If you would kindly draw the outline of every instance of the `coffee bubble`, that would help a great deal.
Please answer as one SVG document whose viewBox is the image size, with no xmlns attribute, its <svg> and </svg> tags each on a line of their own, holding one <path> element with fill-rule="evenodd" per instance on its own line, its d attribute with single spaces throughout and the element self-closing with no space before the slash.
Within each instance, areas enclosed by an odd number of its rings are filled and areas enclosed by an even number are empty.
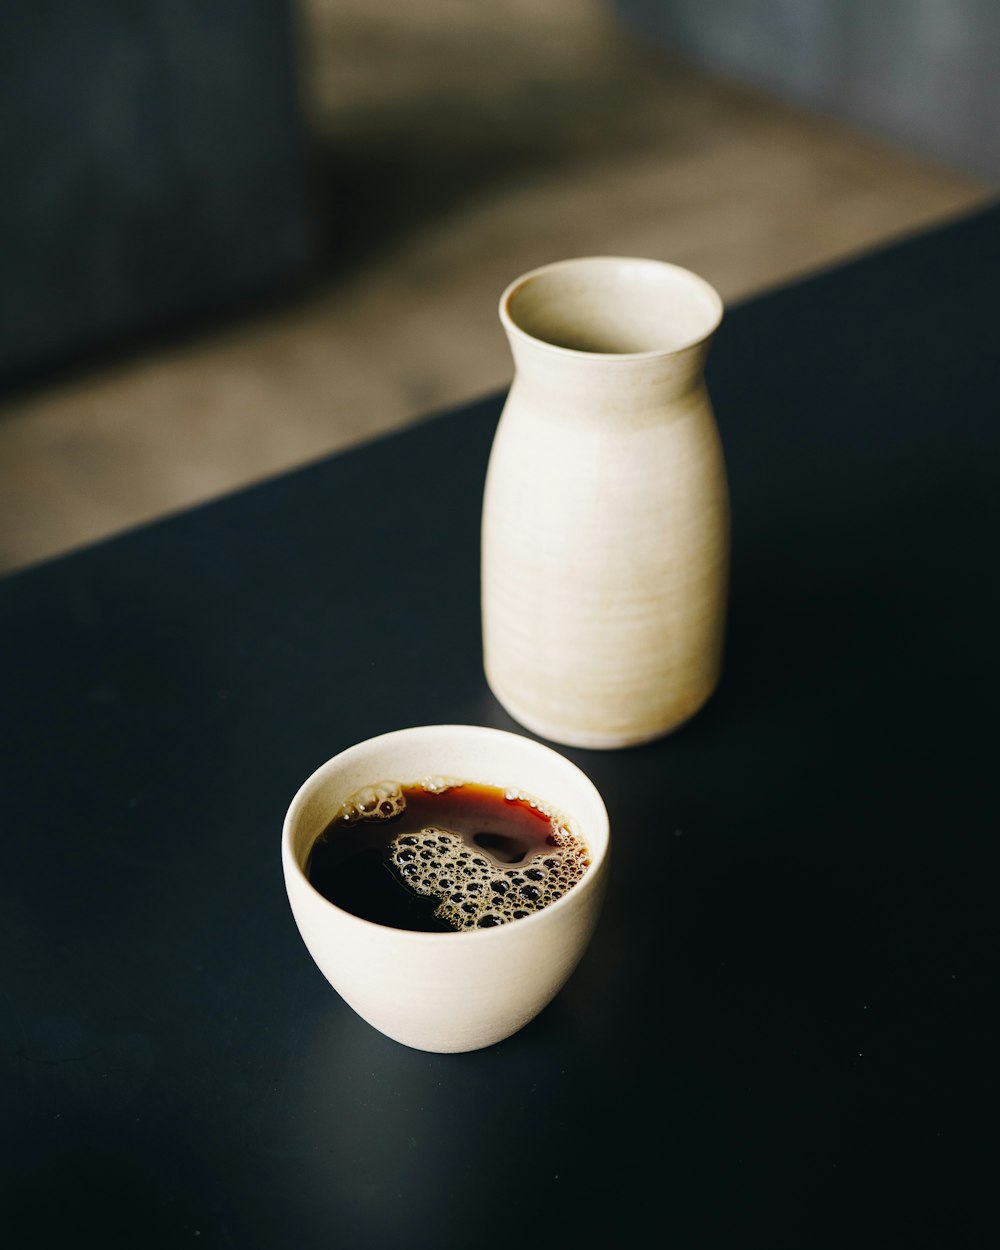
<svg viewBox="0 0 1000 1250">
<path fill-rule="evenodd" d="M 334 818 L 334 824 L 352 824 L 362 821 L 382 821 L 392 819 L 402 814 L 406 806 L 404 794 L 398 783 L 387 781 L 383 781 L 373 785 L 365 787 L 349 797 L 342 805 Z"/>
</svg>

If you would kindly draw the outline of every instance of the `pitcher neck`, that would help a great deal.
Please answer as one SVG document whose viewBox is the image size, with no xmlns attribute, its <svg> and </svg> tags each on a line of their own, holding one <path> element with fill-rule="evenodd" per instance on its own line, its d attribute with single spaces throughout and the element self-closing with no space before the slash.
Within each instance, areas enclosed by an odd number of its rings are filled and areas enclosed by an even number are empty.
<svg viewBox="0 0 1000 1250">
<path fill-rule="evenodd" d="M 704 387 L 704 368 L 712 338 L 675 352 L 622 355 L 571 351 L 513 334 L 508 334 L 515 367 L 515 383 L 520 390 L 531 393 L 534 399 L 545 408 L 571 409 L 580 414 L 606 415 L 610 411 L 657 411 Z"/>
</svg>

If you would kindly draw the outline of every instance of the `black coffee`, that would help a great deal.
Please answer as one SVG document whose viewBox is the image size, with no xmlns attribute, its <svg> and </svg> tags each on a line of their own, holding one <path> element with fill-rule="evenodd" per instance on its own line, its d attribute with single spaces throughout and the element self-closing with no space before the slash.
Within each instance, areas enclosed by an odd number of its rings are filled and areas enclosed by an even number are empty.
<svg viewBox="0 0 1000 1250">
<path fill-rule="evenodd" d="M 306 869 L 310 881 L 330 902 L 360 917 L 390 927 L 431 932 L 451 932 L 491 927 L 523 918 L 555 901 L 580 880 L 590 861 L 585 846 L 565 818 L 525 795 L 484 785 L 438 779 L 406 787 L 388 781 L 369 787 L 347 801 L 312 847 Z"/>
</svg>

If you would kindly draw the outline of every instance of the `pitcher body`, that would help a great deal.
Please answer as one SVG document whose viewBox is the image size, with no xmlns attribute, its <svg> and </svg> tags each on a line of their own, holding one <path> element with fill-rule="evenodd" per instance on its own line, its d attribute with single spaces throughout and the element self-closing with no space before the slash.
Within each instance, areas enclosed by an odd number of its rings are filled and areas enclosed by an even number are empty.
<svg viewBox="0 0 1000 1250">
<path fill-rule="evenodd" d="M 482 520 L 482 611 L 484 667 L 492 691 L 511 715 L 525 727 L 555 742 L 584 747 L 622 747 L 661 736 L 689 718 L 705 703 L 719 681 L 723 644 L 729 544 L 729 510 L 723 455 L 703 373 L 708 346 L 721 315 L 721 300 L 706 282 L 685 270 L 661 262 L 601 257 L 553 264 L 524 276 L 505 291 L 500 312 L 514 355 L 515 377 L 496 433 L 488 471 Z"/>
</svg>

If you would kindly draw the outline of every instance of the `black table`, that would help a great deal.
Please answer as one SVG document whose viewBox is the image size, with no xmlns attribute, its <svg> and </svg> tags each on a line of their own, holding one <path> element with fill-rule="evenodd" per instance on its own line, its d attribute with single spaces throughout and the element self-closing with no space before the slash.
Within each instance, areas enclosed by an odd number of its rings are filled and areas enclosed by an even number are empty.
<svg viewBox="0 0 1000 1250">
<path fill-rule="evenodd" d="M 293 791 L 320 762 L 356 740 L 412 723 L 469 722 L 517 729 L 489 694 L 481 670 L 478 604 L 478 510 L 499 395 L 212 504 L 7 578 L 0 586 L 5 744 L 2 785 L 2 1232 L 8 1245 L 323 1247 L 665 1244 L 678 1247 L 965 1246 L 990 1244 L 994 1075 L 997 567 L 996 455 L 1000 447 L 1000 211 L 995 209 L 729 311 L 708 369 L 730 473 L 735 535 L 726 675 L 710 705 L 673 738 L 625 752 L 568 751 L 605 794 L 615 838 L 611 891 L 594 943 L 564 993 L 522 1033 L 487 1051 L 448 1057 L 411 1051 L 380 1036 L 343 1005 L 307 956 L 288 910 L 279 865 L 279 826 Z"/>
</svg>

